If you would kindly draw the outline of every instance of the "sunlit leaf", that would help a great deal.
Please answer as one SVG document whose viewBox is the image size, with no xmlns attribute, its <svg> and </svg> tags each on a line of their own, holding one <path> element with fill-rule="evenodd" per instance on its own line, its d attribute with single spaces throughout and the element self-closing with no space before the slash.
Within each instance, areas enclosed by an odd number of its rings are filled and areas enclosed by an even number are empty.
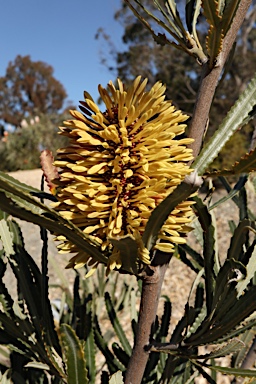
<svg viewBox="0 0 256 384">
<path fill-rule="evenodd" d="M 89 384 L 87 373 L 86 365 L 83 348 L 82 342 L 78 338 L 74 331 L 70 326 L 66 324 L 62 324 L 60 328 L 60 333 L 63 352 L 65 357 L 65 361 L 67 370 L 67 380 L 68 384 L 75 384 L 73 383 L 82 384 Z"/>
<path fill-rule="evenodd" d="M 241 127 L 245 118 L 249 115 L 256 103 L 256 72 L 255 75 L 239 98 L 230 110 L 225 118 L 215 133 L 207 143 L 193 164 L 193 168 L 196 169 L 199 175 L 202 175 L 218 154 L 236 130 Z"/>
</svg>

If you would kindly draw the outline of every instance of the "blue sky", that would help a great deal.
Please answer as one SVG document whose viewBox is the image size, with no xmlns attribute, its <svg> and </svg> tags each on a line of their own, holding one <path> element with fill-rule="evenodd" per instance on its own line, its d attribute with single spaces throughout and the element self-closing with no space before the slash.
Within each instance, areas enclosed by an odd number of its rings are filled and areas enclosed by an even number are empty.
<svg viewBox="0 0 256 384">
<path fill-rule="evenodd" d="M 107 33 L 111 35 L 116 46 L 121 47 L 122 28 L 114 19 L 114 12 L 120 8 L 121 0 L 11 0 L 6 0 L 1 3 L 0 42 L 0 76 L 4 76 L 8 63 L 14 60 L 17 55 L 30 55 L 33 60 L 43 61 L 53 66 L 54 70 L 54 75 L 64 86 L 69 98 L 76 106 L 79 100 L 83 99 L 83 93 L 85 89 L 97 99 L 97 87 L 99 83 L 106 85 L 109 80 L 113 79 L 113 75 L 100 62 L 100 52 L 104 53 L 104 49 L 109 57 L 107 46 L 104 45 L 102 40 L 95 40 L 95 35 L 99 27 L 103 27 Z"/>
</svg>

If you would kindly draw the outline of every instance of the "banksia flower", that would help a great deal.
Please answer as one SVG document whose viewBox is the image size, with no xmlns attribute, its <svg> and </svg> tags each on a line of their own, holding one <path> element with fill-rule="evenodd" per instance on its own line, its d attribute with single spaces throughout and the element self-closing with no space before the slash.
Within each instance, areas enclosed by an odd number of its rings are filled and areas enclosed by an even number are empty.
<svg viewBox="0 0 256 384">
<path fill-rule="evenodd" d="M 60 133 L 70 138 L 70 145 L 59 150 L 55 166 L 60 167 L 57 192 L 58 203 L 53 207 L 65 218 L 69 219 L 93 240 L 98 242 L 103 253 L 108 256 L 108 271 L 122 266 L 122 256 L 115 246 L 115 241 L 129 236 L 136 241 L 138 250 L 136 258 L 144 264 L 150 264 L 150 253 L 143 245 L 142 236 L 151 213 L 164 198 L 173 191 L 190 172 L 187 162 L 192 159 L 192 151 L 185 146 L 193 141 L 187 138 L 178 138 L 184 133 L 187 116 L 176 110 L 170 101 L 164 99 L 165 86 L 158 81 L 149 91 L 145 91 L 147 80 L 142 81 L 138 76 L 127 90 L 119 79 L 117 89 L 111 81 L 106 89 L 99 85 L 99 92 L 106 109 L 102 113 L 89 94 L 84 92 L 85 101 L 81 102 L 81 113 L 75 110 L 69 111 L 74 119 L 65 121 Z M 170 214 L 159 235 L 159 239 L 154 248 L 173 253 L 175 244 L 185 243 L 184 234 L 190 230 L 188 226 L 192 213 L 190 200 L 180 204 Z M 76 246 L 62 236 L 56 238 L 62 242 L 59 246 L 60 252 L 72 252 L 76 253 L 67 266 L 77 268 L 87 263 L 95 268 L 98 262 L 92 256 L 78 250 Z"/>
</svg>

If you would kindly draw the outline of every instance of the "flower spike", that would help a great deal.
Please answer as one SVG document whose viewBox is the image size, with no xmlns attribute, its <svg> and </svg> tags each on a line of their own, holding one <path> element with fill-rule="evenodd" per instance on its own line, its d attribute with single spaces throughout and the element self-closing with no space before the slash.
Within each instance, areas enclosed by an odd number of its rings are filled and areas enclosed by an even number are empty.
<svg viewBox="0 0 256 384">
<path fill-rule="evenodd" d="M 133 241 L 137 248 L 136 261 L 145 264 L 150 264 L 150 251 L 143 246 L 142 236 L 151 213 L 163 199 L 173 191 L 191 171 L 187 164 L 192 158 L 192 151 L 186 147 L 192 140 L 178 137 L 184 133 L 186 125 L 184 123 L 188 117 L 175 109 L 171 102 L 164 99 L 165 86 L 159 81 L 147 92 L 146 88 L 147 81 L 138 76 L 128 88 L 118 79 L 117 87 L 110 81 L 106 89 L 99 85 L 99 92 L 106 109 L 102 112 L 87 92 L 84 93 L 85 99 L 80 105 L 81 112 L 70 110 L 73 119 L 65 121 L 60 134 L 70 137 L 70 145 L 59 150 L 54 166 L 60 168 L 57 193 L 58 202 L 54 206 L 62 215 L 70 220 L 92 238 L 101 244 L 101 249 L 108 257 L 108 270 L 119 269 L 125 264 L 124 257 L 129 257 L 129 251 L 122 255 L 123 246 L 117 246 L 117 241 L 124 239 L 127 243 Z M 165 222 L 154 249 L 173 253 L 175 244 L 185 243 L 184 234 L 189 231 L 190 218 L 192 214 L 191 203 L 187 201 L 178 205 Z M 84 254 L 66 239 L 61 236 L 62 243 L 58 246 L 61 253 L 75 251 L 76 255 L 69 262 L 68 267 L 79 267 L 88 264 L 96 267 L 98 262 L 89 255 Z"/>
</svg>

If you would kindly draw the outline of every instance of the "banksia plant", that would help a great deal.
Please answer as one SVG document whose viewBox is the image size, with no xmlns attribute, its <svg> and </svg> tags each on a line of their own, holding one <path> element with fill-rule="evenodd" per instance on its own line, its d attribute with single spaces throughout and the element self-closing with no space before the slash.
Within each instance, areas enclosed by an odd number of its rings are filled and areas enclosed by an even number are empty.
<svg viewBox="0 0 256 384">
<path fill-rule="evenodd" d="M 111 81 L 106 89 L 99 85 L 99 92 L 106 109 L 102 113 L 88 92 L 84 92 L 85 100 L 80 104 L 81 113 L 75 110 L 69 111 L 74 119 L 65 121 L 60 133 L 70 139 L 70 145 L 59 150 L 54 165 L 60 168 L 56 198 L 59 200 L 53 206 L 63 217 L 69 219 L 94 241 L 98 242 L 102 251 L 108 256 L 107 271 L 122 268 L 122 255 L 120 250 L 114 245 L 114 241 L 128 236 L 136 242 L 138 249 L 137 256 L 139 261 L 145 264 L 150 264 L 150 253 L 143 243 L 142 238 L 149 216 L 161 201 L 172 192 L 191 171 L 187 164 L 192 158 L 192 151 L 186 147 L 194 140 L 182 137 L 186 127 L 184 123 L 188 117 L 176 109 L 170 101 L 164 99 L 165 86 L 158 82 L 147 92 L 146 89 L 147 79 L 143 80 L 138 76 L 127 89 L 118 78 L 118 89 Z M 186 201 L 181 203 L 171 212 L 160 233 L 154 249 L 173 253 L 175 244 L 183 244 L 185 240 L 184 236 L 190 229 L 188 225 L 192 217 L 191 201 Z M 67 266 L 78 268 L 88 263 L 93 266 L 92 271 L 97 267 L 98 263 L 91 255 L 80 251 L 74 244 L 61 235 L 56 238 L 63 242 L 58 246 L 61 253 L 74 252 L 76 253 Z"/>
<path fill-rule="evenodd" d="M 147 81 L 138 76 L 127 88 L 119 79 L 115 86 L 111 81 L 105 89 L 99 85 L 99 93 L 104 105 L 101 111 L 89 94 L 85 92 L 85 100 L 80 103 L 80 111 L 71 111 L 72 119 L 65 121 L 59 133 L 69 140 L 69 144 L 58 151 L 55 161 L 47 149 L 42 155 L 42 165 L 51 194 L 32 188 L 0 172 L 0 234 L 2 246 L 0 253 L 0 301 L 1 343 L 14 350 L 10 371 L 0 366 L 0 378 L 33 382 L 76 383 L 142 384 L 151 383 L 195 383 L 200 374 L 208 383 L 220 383 L 217 373 L 245 378 L 244 384 L 256 378 L 255 362 L 256 296 L 255 272 L 256 260 L 256 216 L 248 207 L 245 187 L 249 173 L 256 170 L 255 138 L 252 141 L 250 151 L 229 169 L 222 169 L 209 174 L 208 168 L 237 129 L 241 129 L 255 116 L 256 96 L 256 75 L 249 82 L 212 137 L 205 144 L 204 139 L 216 87 L 219 83 L 239 29 L 251 4 L 250 0 L 228 1 L 187 1 L 181 19 L 174 0 L 167 0 L 166 12 L 158 1 L 153 2 L 158 8 L 160 19 L 145 8 L 139 0 L 125 0 L 136 16 L 152 34 L 157 43 L 172 45 L 197 58 L 197 64 L 202 65 L 201 78 L 187 139 L 184 135 L 187 117 L 164 98 L 165 87 L 160 81 L 147 90 Z M 126 284 L 122 275 L 114 272 L 104 279 L 105 268 L 99 268 L 93 278 L 85 279 L 77 270 L 73 288 L 74 296 L 69 293 L 69 282 L 63 286 L 63 294 L 59 308 L 59 320 L 53 319 L 51 303 L 48 298 L 47 238 L 45 228 L 54 234 L 59 242 L 59 253 L 74 253 L 67 266 L 76 269 L 86 265 L 90 267 L 87 277 L 97 268 L 99 263 L 106 265 L 107 274 L 114 269 L 119 272 L 134 274 L 138 282 L 138 290 L 134 290 L 132 284 Z M 167 284 L 176 272 L 171 259 L 175 255 L 196 275 L 187 298 L 183 313 L 177 323 L 172 319 L 172 304 L 169 297 L 170 285 L 167 286 L 163 315 L 158 317 L 158 305 L 166 270 L 171 262 Z M 229 221 L 231 231 L 229 248 L 226 256 L 218 252 L 217 222 L 210 211 L 230 198 L 238 207 L 239 220 Z M 41 271 L 25 249 L 23 238 L 13 216 L 40 225 L 43 243 Z M 228 194 L 215 203 L 211 204 L 212 187 L 203 199 L 195 195 L 204 177 L 219 177 Z M 8 261 L 18 282 L 18 304 L 14 302 L 3 280 Z M 205 42 L 200 43 L 196 26 L 201 10 L 210 27 Z M 101 324 L 104 296 L 106 312 L 114 329 L 115 342 L 110 346 L 108 333 Z M 194 211 L 196 216 L 194 226 L 199 248 L 185 243 Z M 131 331 L 130 335 L 119 320 L 129 307 Z M 218 365 L 217 359 L 229 355 L 233 355 L 228 367 Z M 242 175 L 233 188 L 224 177 L 231 175 Z M 163 33 L 154 32 L 150 22 L 164 28 Z M 97 347 L 106 360 L 95 359 Z M 137 292 L 140 297 L 139 313 L 136 308 Z M 44 204 L 43 199 L 53 200 L 54 205 Z M 56 269 L 63 281 L 60 269 L 56 264 Z M 256 181 L 252 176 L 251 190 Z M 122 285 L 117 290 L 117 278 Z"/>
</svg>

